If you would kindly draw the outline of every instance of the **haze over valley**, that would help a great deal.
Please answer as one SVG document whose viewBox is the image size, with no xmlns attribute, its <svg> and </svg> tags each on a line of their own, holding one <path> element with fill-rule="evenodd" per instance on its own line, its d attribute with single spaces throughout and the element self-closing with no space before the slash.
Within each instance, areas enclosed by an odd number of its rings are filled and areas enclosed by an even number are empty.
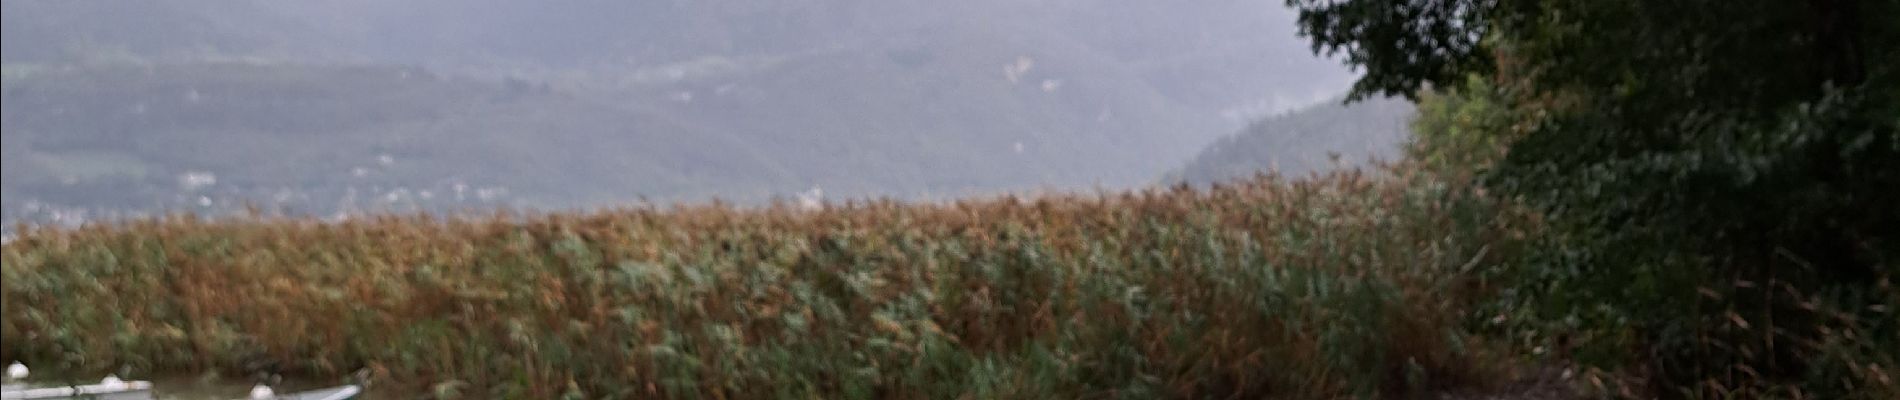
<svg viewBox="0 0 1900 400">
<path fill-rule="evenodd" d="M 1160 182 L 1210 145 L 1258 120 L 1316 104 L 1331 108 L 1356 75 L 1336 61 L 1320 59 L 1294 33 L 1293 12 L 1272 1 L 1208 1 L 1191 8 L 1145 2 L 1019 1 L 595 1 L 549 2 L 424 0 L 392 3 L 362 0 L 307 2 L 168 0 L 160 1 L 7 1 L 4 6 L 4 211 L 7 220 L 69 220 L 165 211 L 228 212 L 253 204 L 267 211 L 326 216 L 352 212 L 481 209 L 503 206 L 548 209 L 720 199 L 737 202 L 885 197 L 926 200 L 1010 192 L 1127 188 Z M 1350 149 L 1394 149 L 1403 134 L 1326 138 L 1350 142 Z M 1324 155 L 1328 150 L 1282 139 L 1273 152 Z"/>
</svg>

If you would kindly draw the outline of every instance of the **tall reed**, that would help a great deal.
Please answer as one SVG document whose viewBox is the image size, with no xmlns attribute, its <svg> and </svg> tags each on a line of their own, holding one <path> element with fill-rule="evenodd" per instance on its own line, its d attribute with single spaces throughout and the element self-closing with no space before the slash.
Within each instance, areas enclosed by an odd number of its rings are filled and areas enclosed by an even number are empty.
<svg viewBox="0 0 1900 400">
<path fill-rule="evenodd" d="M 379 383 L 444 397 L 837 398 L 1396 397 L 1484 385 L 1500 363 L 1492 344 L 1466 333 L 1467 309 L 1489 289 L 1482 272 L 1517 250 L 1529 220 L 1483 201 L 1440 179 L 1396 170 L 1375 175 L 1348 172 L 1291 182 L 1269 177 L 1202 190 L 1183 188 L 1029 198 L 1005 197 L 937 204 L 866 201 L 806 210 L 784 204 L 751 210 L 714 205 L 481 218 L 382 216 L 333 223 L 277 218 L 204 219 L 182 216 L 65 229 L 29 227 L 4 248 L 0 358 L 75 372 L 125 371 L 135 375 L 205 370 L 334 376 L 367 368 Z"/>
</svg>

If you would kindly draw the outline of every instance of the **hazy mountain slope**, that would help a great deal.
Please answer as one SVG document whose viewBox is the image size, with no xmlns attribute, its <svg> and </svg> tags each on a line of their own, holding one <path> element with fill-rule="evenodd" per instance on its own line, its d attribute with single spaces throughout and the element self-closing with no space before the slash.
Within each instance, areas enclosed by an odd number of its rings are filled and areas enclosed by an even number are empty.
<svg viewBox="0 0 1900 400">
<path fill-rule="evenodd" d="M 133 207 L 195 202 L 197 197 L 270 199 L 285 193 L 306 209 L 325 210 L 353 191 L 367 205 L 390 195 L 416 197 L 424 189 L 450 200 L 454 187 L 503 188 L 534 205 L 564 205 L 632 199 L 639 195 L 688 197 L 724 193 L 764 196 L 774 189 L 790 191 L 785 172 L 748 143 L 723 132 L 699 130 L 662 115 L 601 105 L 527 85 L 509 85 L 440 77 L 414 68 L 265 66 L 218 64 L 45 71 L 7 82 L 4 99 L 7 202 L 38 201 L 54 204 Z M 180 182 L 189 173 L 210 173 L 217 182 L 193 189 Z"/>
<path fill-rule="evenodd" d="M 116 1 L 112 0 L 9 0 L 0 3 L 0 26 L 4 26 L 5 34 L 0 36 L 0 57 L 9 63 L 106 62 L 132 59 L 159 60 L 195 60 L 210 57 L 260 57 L 280 59 L 334 58 L 344 54 L 343 49 L 332 46 L 338 37 L 324 28 L 307 24 L 302 16 L 279 13 L 270 2 L 211 0 Z"/>
<path fill-rule="evenodd" d="M 783 161 L 829 191 L 848 194 L 950 194 L 982 188 L 1026 188 L 1043 185 L 1135 185 L 1187 157 L 1222 125 L 1199 117 L 1142 85 L 1127 85 L 1134 72 L 1116 68 L 1069 43 L 1002 44 L 998 35 L 968 31 L 894 39 L 843 50 L 785 59 L 760 72 L 693 79 L 665 87 L 692 99 L 666 102 L 672 112 L 765 142 L 787 156 Z M 1032 66 L 1011 78 L 1003 69 L 1019 61 Z"/>
<path fill-rule="evenodd" d="M 1345 106 L 1335 101 L 1260 120 L 1238 133 L 1224 138 L 1209 146 L 1183 168 L 1169 175 L 1168 181 L 1203 184 L 1227 181 L 1275 171 L 1287 176 L 1297 177 L 1342 166 L 1360 166 L 1372 159 L 1393 160 L 1400 156 L 1400 148 L 1408 138 L 1408 125 L 1415 106 L 1402 99 L 1370 99 Z"/>
<path fill-rule="evenodd" d="M 253 56 L 292 62 L 405 64 L 458 74 L 466 70 L 538 71 L 551 68 L 592 70 L 663 65 L 710 56 L 737 57 L 776 56 L 852 46 L 868 41 L 927 32 L 979 31 L 1002 34 L 1006 46 L 1065 40 L 1139 74 L 1131 83 L 1152 86 L 1171 99 L 1211 115 L 1226 111 L 1237 126 L 1258 116 L 1333 95 L 1353 77 L 1336 63 L 1313 58 L 1304 41 L 1294 37 L 1293 14 L 1275 1 L 1211 0 L 1191 4 L 1062 0 L 975 0 L 951 2 L 920 0 L 794 0 L 763 2 L 645 1 L 582 0 L 547 2 L 496 0 L 336 0 L 315 2 L 248 0 L 156 0 L 127 3 L 107 0 L 12 0 L 0 5 L 6 15 L 6 58 L 11 62 L 42 62 L 91 49 L 117 49 L 131 55 L 171 61 L 206 54 Z"/>
<path fill-rule="evenodd" d="M 1290 13 L 1269 2 L 1223 0 L 1187 5 L 1045 1 L 796 0 L 771 2 L 422 0 L 398 2 L 343 0 L 317 2 L 160 0 L 123 6 L 111 1 L 8 0 L 5 6 L 7 151 L 6 212 L 15 216 L 24 204 L 142 209 L 261 198 L 324 213 L 356 203 L 441 204 L 449 187 L 507 188 L 511 199 L 538 206 L 596 205 L 637 200 L 700 200 L 715 196 L 752 201 L 820 188 L 829 196 L 936 197 L 1045 187 L 1126 186 L 1147 183 L 1244 119 L 1345 88 L 1350 73 L 1311 54 L 1292 33 Z M 217 176 L 213 185 L 180 184 L 195 172 Z"/>
</svg>

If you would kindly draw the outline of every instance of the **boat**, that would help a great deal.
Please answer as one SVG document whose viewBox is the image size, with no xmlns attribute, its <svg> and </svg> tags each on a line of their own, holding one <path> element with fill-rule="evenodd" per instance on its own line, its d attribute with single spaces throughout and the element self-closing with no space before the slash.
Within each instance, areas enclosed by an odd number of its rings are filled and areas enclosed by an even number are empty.
<svg viewBox="0 0 1900 400">
<path fill-rule="evenodd" d="M 17 362 L 7 367 L 5 376 L 8 382 L 0 385 L 0 400 L 56 400 L 79 399 L 122 400 L 156 400 L 152 382 L 147 381 L 125 381 L 111 374 L 98 383 L 86 385 L 52 386 L 34 385 L 20 382 L 29 375 L 27 368 Z M 354 398 L 362 393 L 362 387 L 355 385 L 347 385 L 282 394 L 276 394 L 270 386 L 256 385 L 247 400 L 344 400 Z"/>
<path fill-rule="evenodd" d="M 361 394 L 362 388 L 356 385 L 347 385 L 328 388 L 303 391 L 280 395 L 275 394 L 268 386 L 259 385 L 253 389 L 248 400 L 342 400 L 351 399 Z"/>
<path fill-rule="evenodd" d="M 36 387 L 31 385 L 20 384 L 8 385 L 0 393 L 0 399 L 11 400 L 99 399 L 104 400 L 150 400 L 155 399 L 150 381 L 124 381 L 115 376 L 107 376 L 98 383 L 86 385 Z"/>
</svg>

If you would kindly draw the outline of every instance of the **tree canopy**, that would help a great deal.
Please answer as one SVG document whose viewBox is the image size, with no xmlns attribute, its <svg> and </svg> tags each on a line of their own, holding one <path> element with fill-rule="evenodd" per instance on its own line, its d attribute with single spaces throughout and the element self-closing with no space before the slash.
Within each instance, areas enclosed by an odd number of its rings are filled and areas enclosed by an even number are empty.
<svg viewBox="0 0 1900 400">
<path fill-rule="evenodd" d="M 1485 134 L 1509 145 L 1484 173 L 1484 185 L 1545 211 L 1566 239 L 1535 276 L 1546 301 L 1542 311 L 1626 329 L 1597 341 L 1605 346 L 1649 346 L 1650 361 L 1662 384 L 1704 392 L 1743 371 L 1769 382 L 1802 381 L 1810 394 L 1842 387 L 1816 378 L 1844 365 L 1892 365 L 1900 346 L 1893 316 L 1858 310 L 1896 301 L 1888 283 L 1900 253 L 1900 123 L 1900 80 L 1893 67 L 1900 58 L 1900 2 L 1889 0 L 1740 1 L 1352 0 L 1288 0 L 1301 11 L 1300 27 L 1317 52 L 1338 54 L 1365 73 L 1353 95 L 1442 93 L 1456 105 L 1484 105 Z M 1888 338 L 1849 345 L 1820 345 L 1831 326 L 1852 322 Z M 1779 335 L 1711 334 L 1713 314 L 1786 331 Z M 1836 318 L 1814 311 L 1814 301 L 1831 292 L 1846 310 Z M 1814 361 L 1834 353 L 1873 354 L 1847 363 Z M 1714 336 L 1723 348 L 1685 346 Z M 1427 105 L 1427 115 L 1446 107 Z"/>
</svg>

